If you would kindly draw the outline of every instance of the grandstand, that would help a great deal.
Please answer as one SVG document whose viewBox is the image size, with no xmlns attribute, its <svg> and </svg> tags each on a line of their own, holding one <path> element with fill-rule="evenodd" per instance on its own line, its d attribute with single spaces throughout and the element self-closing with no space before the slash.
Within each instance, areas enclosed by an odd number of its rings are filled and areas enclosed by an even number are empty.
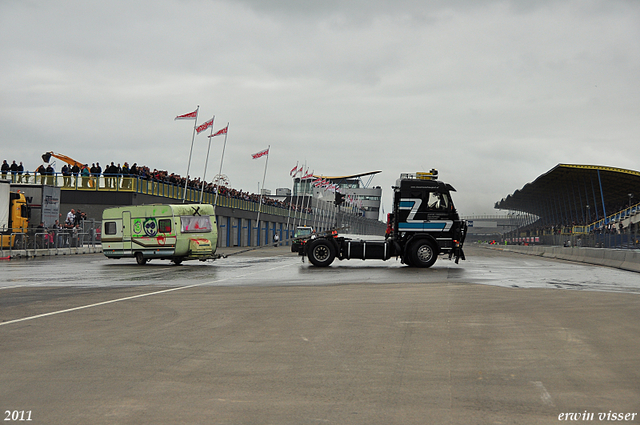
<svg viewBox="0 0 640 425">
<path fill-rule="evenodd" d="M 640 219 L 640 204 L 637 197 L 640 186 L 640 172 L 631 170 L 604 166 L 563 164 L 559 164 L 549 171 L 495 204 L 496 209 L 529 214 L 538 217 L 535 221 L 512 231 L 505 235 L 506 242 L 530 242 L 534 239 L 540 243 L 549 244 L 567 244 L 587 246 L 636 247 L 638 238 L 638 223 Z"/>
</svg>

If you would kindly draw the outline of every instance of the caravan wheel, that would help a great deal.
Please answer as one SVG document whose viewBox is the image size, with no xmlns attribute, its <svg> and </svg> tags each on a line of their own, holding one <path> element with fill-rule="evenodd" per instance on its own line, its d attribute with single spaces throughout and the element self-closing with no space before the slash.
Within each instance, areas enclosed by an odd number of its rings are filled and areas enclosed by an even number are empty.
<svg viewBox="0 0 640 425">
<path fill-rule="evenodd" d="M 144 258 L 142 252 L 137 252 L 135 255 L 136 260 L 138 265 L 145 265 L 148 260 Z"/>
</svg>

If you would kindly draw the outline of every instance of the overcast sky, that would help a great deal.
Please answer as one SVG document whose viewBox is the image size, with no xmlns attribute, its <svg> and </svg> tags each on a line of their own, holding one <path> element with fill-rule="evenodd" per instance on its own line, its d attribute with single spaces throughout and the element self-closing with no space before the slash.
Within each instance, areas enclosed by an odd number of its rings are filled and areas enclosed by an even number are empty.
<svg viewBox="0 0 640 425">
<path fill-rule="evenodd" d="M 86 163 L 133 162 L 186 176 L 193 121 L 174 121 L 175 116 L 200 108 L 199 124 L 215 116 L 215 130 L 230 123 L 223 171 L 234 188 L 257 192 L 266 159 L 252 160 L 250 154 L 271 147 L 265 188 L 291 187 L 290 170 L 300 161 L 317 174 L 342 175 L 381 170 L 371 184 L 383 188 L 385 213 L 391 209 L 391 187 L 400 173 L 438 168 L 441 178 L 458 189 L 453 198 L 462 215 L 498 213 L 493 204 L 559 163 L 603 165 L 640 170 L 640 1 L 634 0 L 503 0 L 393 0 L 234 0 L 74 1 L 0 0 L 0 159 L 22 161 L 30 171 L 40 165 L 42 152 L 54 150 Z M 202 178 L 209 132 L 196 136 L 190 175 Z M 213 138 L 207 178 L 218 173 L 223 137 Z"/>
</svg>

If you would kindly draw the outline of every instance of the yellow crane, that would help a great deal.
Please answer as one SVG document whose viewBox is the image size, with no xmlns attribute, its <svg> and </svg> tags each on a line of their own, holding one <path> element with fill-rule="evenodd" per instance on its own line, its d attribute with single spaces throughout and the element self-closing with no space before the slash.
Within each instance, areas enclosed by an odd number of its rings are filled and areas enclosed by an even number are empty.
<svg viewBox="0 0 640 425">
<path fill-rule="evenodd" d="M 72 166 L 72 167 L 76 165 L 81 169 L 84 167 L 84 163 L 82 163 L 71 158 L 65 155 L 57 153 L 52 152 L 47 152 L 42 155 L 42 158 L 45 163 L 49 163 L 51 157 L 54 157 L 59 159 L 63 161 Z"/>
<path fill-rule="evenodd" d="M 42 158 L 45 163 L 49 163 L 51 157 L 57 158 L 67 163 L 72 167 L 77 165 L 80 170 L 86 168 L 85 164 L 73 159 L 68 156 L 51 151 L 43 154 Z M 86 183 L 90 188 L 95 188 L 93 179 L 89 179 Z M 66 187 L 66 182 L 65 185 Z"/>
</svg>

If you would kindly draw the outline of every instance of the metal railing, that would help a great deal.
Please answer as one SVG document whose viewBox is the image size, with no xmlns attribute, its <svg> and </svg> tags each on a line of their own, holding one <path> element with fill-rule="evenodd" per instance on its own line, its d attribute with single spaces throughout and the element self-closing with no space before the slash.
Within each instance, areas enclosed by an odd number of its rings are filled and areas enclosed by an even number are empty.
<svg viewBox="0 0 640 425">
<path fill-rule="evenodd" d="M 163 197 L 182 201 L 183 197 L 187 202 L 200 202 L 201 189 L 188 187 L 185 194 L 185 186 L 172 183 L 143 178 L 139 176 L 105 175 L 96 176 L 66 175 L 56 173 L 52 175 L 22 175 L 20 179 L 16 176 L 11 176 L 15 184 L 41 184 L 60 188 L 64 190 L 137 193 Z M 259 204 L 255 201 L 235 198 L 219 193 L 216 199 L 215 193 L 205 190 L 202 194 L 202 203 L 213 204 L 215 199 L 215 205 L 257 213 Z M 262 214 L 268 214 L 278 216 L 287 216 L 290 208 L 263 204 L 260 209 Z M 310 221 L 313 214 L 292 210 L 291 215 L 301 216 Z"/>
<path fill-rule="evenodd" d="M 611 235 L 620 234 L 619 229 L 614 226 L 624 220 L 632 217 L 640 213 L 640 202 L 594 222 L 586 225 L 570 225 L 547 227 L 536 229 L 531 229 L 526 227 L 515 230 L 519 237 L 523 237 L 526 232 L 528 236 L 567 236 L 601 235 Z M 629 234 L 628 226 L 624 229 L 622 234 Z M 638 233 L 635 229 L 633 233 Z M 532 225 L 535 227 L 535 223 Z"/>
<path fill-rule="evenodd" d="M 574 226 L 577 228 L 582 227 L 581 232 L 576 231 L 573 233 L 589 233 L 601 229 L 605 228 L 608 224 L 618 223 L 623 220 L 639 213 L 640 213 L 640 203 L 638 203 L 608 216 L 608 217 L 602 219 L 590 224 L 587 226 Z"/>
<path fill-rule="evenodd" d="M 64 252 L 65 250 L 70 251 L 75 248 L 80 248 L 88 246 L 95 247 L 100 245 L 100 230 L 101 223 L 93 220 L 85 220 L 82 224 L 74 228 L 53 229 L 39 228 L 31 228 L 24 231 L 20 229 L 9 229 L 2 232 L 0 238 L 0 257 L 13 256 L 16 251 L 24 252 L 28 255 L 40 250 L 46 250 L 48 254 Z"/>
</svg>

